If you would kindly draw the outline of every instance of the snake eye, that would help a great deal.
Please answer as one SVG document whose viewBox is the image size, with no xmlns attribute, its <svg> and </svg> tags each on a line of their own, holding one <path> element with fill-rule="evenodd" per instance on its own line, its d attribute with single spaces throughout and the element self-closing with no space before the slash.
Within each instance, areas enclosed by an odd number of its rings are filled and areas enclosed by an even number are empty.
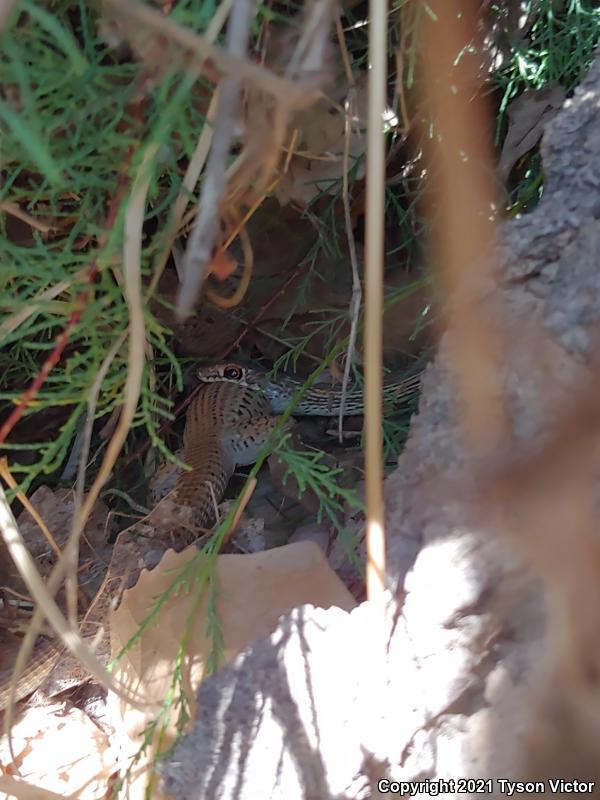
<svg viewBox="0 0 600 800">
<path fill-rule="evenodd" d="M 223 374 L 225 379 L 232 380 L 239 380 L 242 376 L 242 369 L 236 366 L 231 365 L 224 368 Z"/>
</svg>

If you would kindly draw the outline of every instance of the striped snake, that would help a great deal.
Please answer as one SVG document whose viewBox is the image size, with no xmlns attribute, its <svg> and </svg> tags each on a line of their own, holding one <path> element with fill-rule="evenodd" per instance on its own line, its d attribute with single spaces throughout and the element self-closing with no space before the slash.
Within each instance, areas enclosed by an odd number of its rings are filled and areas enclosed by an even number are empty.
<svg viewBox="0 0 600 800">
<path fill-rule="evenodd" d="M 303 384 L 302 380 L 284 372 L 271 379 L 270 372 L 257 366 L 248 366 L 232 362 L 228 362 L 212 366 L 203 366 L 198 369 L 196 374 L 201 382 L 224 382 L 248 388 L 265 397 L 270 414 L 282 414 L 288 407 L 294 395 Z M 341 384 L 329 381 L 315 383 L 305 391 L 293 410 L 293 415 L 334 417 L 339 415 L 342 397 Z M 421 374 L 419 372 L 410 376 L 392 374 L 385 377 L 383 383 L 383 403 L 399 402 L 414 395 L 420 384 Z M 344 405 L 344 415 L 362 415 L 364 411 L 362 387 L 357 381 L 351 381 L 346 394 Z"/>
<path fill-rule="evenodd" d="M 215 505 L 219 502 L 236 467 L 250 464 L 254 462 L 281 414 L 285 411 L 302 382 L 290 375 L 280 374 L 273 380 L 264 369 L 231 362 L 198 368 L 197 376 L 204 385 L 188 409 L 184 432 L 184 459 L 191 469 L 180 476 L 166 513 L 177 517 L 177 509 L 189 510 L 187 524 L 196 527 L 205 527 L 214 520 Z M 293 409 L 294 415 L 310 415 L 331 417 L 339 415 L 341 400 L 340 384 L 315 383 L 307 389 Z M 36 690 L 43 682 L 61 655 L 58 649 L 45 640 L 36 650 L 32 659 L 17 683 L 16 699 L 21 699 Z M 415 394 L 421 378 L 419 374 L 409 377 L 388 376 L 383 382 L 384 401 L 399 402 Z M 115 550 L 106 577 L 92 604 L 96 625 L 101 622 L 114 592 L 115 578 L 113 564 L 120 561 Z M 345 416 L 363 414 L 363 397 L 361 388 L 355 383 L 348 388 L 344 409 Z M 0 711 L 7 705 L 12 668 L 0 668 Z M 89 622 L 89 611 L 85 619 Z"/>
</svg>

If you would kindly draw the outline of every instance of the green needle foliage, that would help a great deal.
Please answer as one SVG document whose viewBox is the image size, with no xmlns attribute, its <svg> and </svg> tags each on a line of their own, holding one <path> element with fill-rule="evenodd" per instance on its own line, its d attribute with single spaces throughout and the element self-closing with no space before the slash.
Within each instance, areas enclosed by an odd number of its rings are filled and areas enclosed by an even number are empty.
<svg viewBox="0 0 600 800">
<path fill-rule="evenodd" d="M 319 500 L 319 509 L 316 520 L 320 522 L 325 515 L 337 529 L 341 528 L 340 516 L 346 508 L 359 509 L 363 506 L 354 490 L 343 488 L 338 481 L 344 469 L 324 463 L 325 453 L 314 449 L 300 449 L 290 446 L 290 434 L 285 434 L 280 440 L 275 450 L 276 458 L 286 466 L 283 478 L 284 484 L 292 475 L 297 483 L 300 498 L 308 491 Z"/>
<path fill-rule="evenodd" d="M 5 322 L 13 315 L 33 310 L 19 326 L 0 330 L 0 398 L 9 410 L 39 371 L 74 312 L 80 308 L 82 316 L 71 331 L 65 352 L 24 414 L 24 423 L 15 429 L 8 445 L 15 457 L 13 471 L 22 476 L 21 487 L 26 490 L 38 475 L 53 473 L 64 460 L 100 365 L 116 339 L 126 330 L 128 319 L 122 276 L 123 221 L 130 181 L 137 171 L 137 155 L 150 140 L 161 144 L 149 195 L 148 226 L 157 218 L 163 227 L 181 185 L 182 165 L 190 157 L 203 125 L 207 93 L 182 71 L 168 73 L 139 100 L 145 67 L 134 58 L 126 58 L 103 38 L 101 20 L 84 0 L 37 4 L 29 0 L 19 3 L 0 40 L 0 123 L 3 127 L 0 202 L 4 204 L 0 242 L 0 304 Z M 156 381 L 145 371 L 141 405 L 133 425 L 142 427 L 159 447 L 156 423 L 170 416 L 170 402 L 163 400 L 162 381 L 181 390 L 182 374 L 171 348 L 171 334 L 146 310 L 147 339 L 155 360 L 169 366 Z M 100 393 L 96 416 L 103 418 L 123 403 L 127 353 L 123 347 L 114 359 Z M 201 2 L 179 2 L 177 13 L 194 17 L 196 28 L 202 24 Z M 149 275 L 152 255 L 161 242 L 147 238 L 142 258 L 143 277 Z M 35 429 L 39 459 L 33 463 L 20 452 L 32 447 L 21 431 Z M 39 228 L 20 224 L 6 204 L 15 205 L 40 223 Z M 92 285 L 85 273 L 95 261 L 99 269 Z M 64 289 L 49 299 L 42 295 L 64 281 Z M 49 421 L 48 410 L 61 411 Z"/>
<path fill-rule="evenodd" d="M 541 89 L 558 83 L 569 93 L 580 83 L 590 67 L 600 35 L 600 9 L 594 0 L 531 0 L 522 4 L 519 16 L 522 23 L 521 29 L 515 29 L 513 21 L 509 22 L 509 5 L 501 2 L 492 4 L 491 12 L 498 26 L 505 29 L 499 41 L 504 44 L 501 62 L 492 73 L 490 84 L 500 92 L 496 132 L 497 142 L 501 142 L 507 128 L 506 109 L 509 103 L 527 89 Z M 531 152 L 527 163 L 522 170 L 517 184 L 510 193 L 513 214 L 533 207 L 541 195 L 544 183 L 538 149 Z"/>
<path fill-rule="evenodd" d="M 595 2 L 588 0 L 568 0 L 558 3 L 553 0 L 533 0 L 523 4 L 521 18 L 525 24 L 526 35 L 521 37 L 516 30 L 506 33 L 511 46 L 507 57 L 494 73 L 494 81 L 504 92 L 499 106 L 500 121 L 507 104 L 525 88 L 540 89 L 554 82 L 559 83 L 568 91 L 572 90 L 584 77 L 591 63 L 600 32 L 600 9 Z M 507 13 L 507 9 L 502 3 L 496 3 L 491 6 L 493 11 L 501 20 Z"/>
</svg>

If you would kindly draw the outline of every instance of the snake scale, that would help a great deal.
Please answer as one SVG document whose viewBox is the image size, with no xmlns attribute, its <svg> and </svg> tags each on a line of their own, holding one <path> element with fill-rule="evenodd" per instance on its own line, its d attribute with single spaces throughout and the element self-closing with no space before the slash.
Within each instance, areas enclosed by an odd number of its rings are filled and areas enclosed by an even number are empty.
<svg viewBox="0 0 600 800">
<path fill-rule="evenodd" d="M 191 511 L 190 521 L 193 526 L 204 527 L 214 520 L 215 505 L 219 502 L 236 467 L 253 463 L 281 414 L 302 382 L 288 375 L 279 375 L 272 381 L 265 370 L 234 363 L 199 368 L 197 375 L 204 384 L 188 409 L 184 433 L 184 459 L 192 469 L 180 475 L 168 509 L 184 508 Z M 122 583 L 124 566 L 121 562 L 118 539 L 106 576 L 82 623 L 82 635 L 92 634 L 103 622 L 115 591 L 115 583 Z M 59 659 L 61 650 L 45 638 L 38 645 L 28 666 L 18 681 L 16 699 L 20 700 L 35 691 L 43 682 Z M 293 413 L 299 415 L 338 416 L 342 398 L 339 384 L 316 384 L 307 390 L 295 407 Z M 400 401 L 415 394 L 421 375 L 416 374 L 407 378 L 387 377 L 383 386 L 384 401 Z M 352 384 L 345 399 L 344 415 L 363 414 L 363 398 L 360 386 Z M 0 668 L 0 711 L 7 706 L 12 667 Z M 101 650 L 107 653 L 106 640 Z"/>
</svg>

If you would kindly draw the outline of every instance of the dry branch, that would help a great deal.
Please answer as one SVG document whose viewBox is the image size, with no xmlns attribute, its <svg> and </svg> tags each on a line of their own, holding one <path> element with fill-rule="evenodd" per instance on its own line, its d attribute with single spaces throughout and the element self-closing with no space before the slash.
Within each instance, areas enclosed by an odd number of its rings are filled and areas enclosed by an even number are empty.
<svg viewBox="0 0 600 800">
<path fill-rule="evenodd" d="M 204 281 L 206 268 L 217 242 L 220 220 L 219 211 L 226 186 L 226 171 L 229 152 L 234 136 L 241 86 L 240 76 L 230 75 L 221 83 L 211 149 L 208 157 L 206 173 L 202 186 L 199 211 L 188 240 L 183 267 L 183 280 L 179 288 L 177 303 L 177 314 L 180 321 L 191 312 Z M 226 46 L 228 54 L 242 61 L 246 54 L 249 38 L 249 29 L 254 6 L 251 0 L 235 0 L 227 32 Z"/>
</svg>

